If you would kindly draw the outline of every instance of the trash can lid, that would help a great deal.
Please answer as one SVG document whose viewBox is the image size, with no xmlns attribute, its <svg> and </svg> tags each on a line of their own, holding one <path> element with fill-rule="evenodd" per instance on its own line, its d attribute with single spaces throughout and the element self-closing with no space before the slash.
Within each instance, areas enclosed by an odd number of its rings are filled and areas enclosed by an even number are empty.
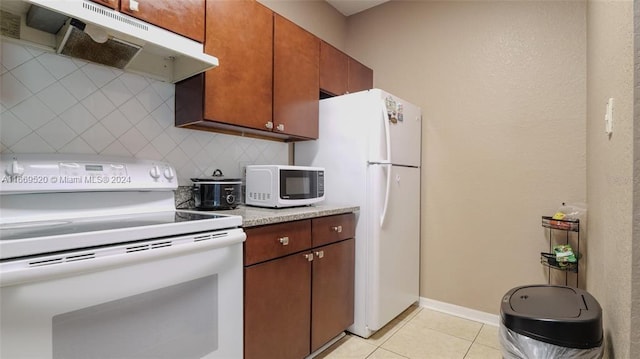
<svg viewBox="0 0 640 359">
<path fill-rule="evenodd" d="M 602 342 L 602 310 L 597 300 L 586 291 L 576 288 L 564 286 L 544 285 L 531 285 L 513 288 L 504 295 L 501 304 L 501 314 L 502 324 L 519 334 L 548 343 L 565 347 L 586 349 L 600 346 Z"/>
</svg>

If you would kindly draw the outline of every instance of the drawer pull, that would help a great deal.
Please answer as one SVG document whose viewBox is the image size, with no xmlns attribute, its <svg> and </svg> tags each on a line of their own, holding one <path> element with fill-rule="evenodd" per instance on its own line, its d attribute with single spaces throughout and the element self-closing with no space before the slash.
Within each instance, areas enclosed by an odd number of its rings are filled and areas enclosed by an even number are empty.
<svg viewBox="0 0 640 359">
<path fill-rule="evenodd" d="M 332 227 L 332 230 L 338 233 L 341 233 L 342 231 L 342 226 L 340 225 L 338 226 L 336 226 Z"/>
<path fill-rule="evenodd" d="M 310 254 L 305 254 L 304 256 L 309 262 L 313 261 L 314 256 L 313 253 L 308 253 Z"/>
<path fill-rule="evenodd" d="M 289 243 L 289 237 L 285 237 L 287 236 L 283 237 L 282 237 L 277 240 L 284 246 L 288 245 Z"/>
<path fill-rule="evenodd" d="M 324 251 L 322 250 L 318 251 L 315 252 L 316 257 L 321 258 L 325 257 L 324 256 Z"/>
</svg>

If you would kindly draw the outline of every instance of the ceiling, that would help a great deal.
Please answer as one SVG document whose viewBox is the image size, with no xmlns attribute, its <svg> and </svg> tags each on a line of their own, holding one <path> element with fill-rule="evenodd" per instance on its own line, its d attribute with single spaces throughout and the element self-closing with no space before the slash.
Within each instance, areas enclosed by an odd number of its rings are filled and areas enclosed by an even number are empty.
<svg viewBox="0 0 640 359">
<path fill-rule="evenodd" d="M 390 0 L 325 0 L 345 16 L 349 16 L 386 2 Z"/>
</svg>

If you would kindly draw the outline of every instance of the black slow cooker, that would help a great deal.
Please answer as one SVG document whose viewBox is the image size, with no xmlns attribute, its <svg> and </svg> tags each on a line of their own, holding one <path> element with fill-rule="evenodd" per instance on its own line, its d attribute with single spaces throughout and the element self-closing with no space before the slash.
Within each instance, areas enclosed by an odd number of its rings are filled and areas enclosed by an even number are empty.
<svg viewBox="0 0 640 359">
<path fill-rule="evenodd" d="M 204 178 L 190 178 L 193 183 L 192 192 L 196 208 L 203 210 L 219 210 L 232 209 L 236 208 L 239 203 L 241 192 L 241 179 L 228 178 L 224 178 L 220 170 L 216 170 L 212 177 Z"/>
</svg>

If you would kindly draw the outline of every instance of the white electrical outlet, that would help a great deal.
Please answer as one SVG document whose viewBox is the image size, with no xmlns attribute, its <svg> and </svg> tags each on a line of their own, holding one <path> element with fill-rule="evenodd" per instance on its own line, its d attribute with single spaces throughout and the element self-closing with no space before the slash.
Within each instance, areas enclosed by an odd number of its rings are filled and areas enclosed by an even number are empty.
<svg viewBox="0 0 640 359">
<path fill-rule="evenodd" d="M 614 100 L 613 98 L 609 98 L 609 99 L 606 106 L 605 121 L 605 133 L 610 136 L 612 135 L 613 129 L 613 114 Z"/>
</svg>

